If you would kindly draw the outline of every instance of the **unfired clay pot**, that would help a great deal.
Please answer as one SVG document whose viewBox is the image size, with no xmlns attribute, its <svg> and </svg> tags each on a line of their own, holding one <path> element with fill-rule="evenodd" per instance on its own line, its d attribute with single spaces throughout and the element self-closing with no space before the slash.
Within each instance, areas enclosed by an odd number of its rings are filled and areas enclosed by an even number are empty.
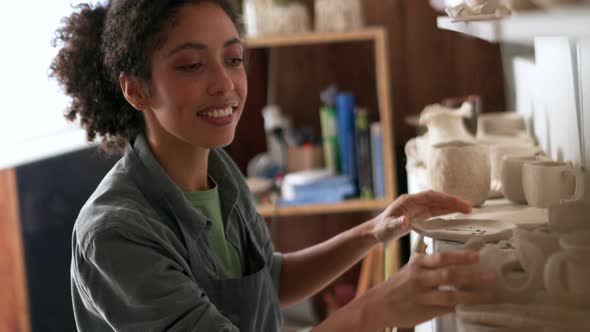
<svg viewBox="0 0 590 332">
<path fill-rule="evenodd" d="M 473 206 L 479 206 L 483 204 L 487 198 L 490 188 L 490 162 L 488 148 L 484 145 L 480 145 L 468 142 L 455 141 L 447 143 L 437 144 L 432 147 L 432 152 L 428 164 L 428 170 L 430 186 L 433 190 L 443 192 L 457 196 L 472 203 Z"/>
</svg>

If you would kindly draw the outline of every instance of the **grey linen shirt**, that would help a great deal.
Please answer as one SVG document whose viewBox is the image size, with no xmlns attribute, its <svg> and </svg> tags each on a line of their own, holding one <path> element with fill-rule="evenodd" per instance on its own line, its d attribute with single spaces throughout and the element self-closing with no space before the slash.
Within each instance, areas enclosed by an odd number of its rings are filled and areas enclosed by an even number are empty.
<svg viewBox="0 0 590 332">
<path fill-rule="evenodd" d="M 223 270 L 212 251 L 188 252 L 185 243 L 203 240 L 202 232 L 207 232 L 207 219 L 192 207 L 181 191 L 163 170 L 152 154 L 143 135 L 139 135 L 125 155 L 106 176 L 81 210 L 73 230 L 72 242 L 71 285 L 75 318 L 78 331 L 201 331 L 238 330 L 210 301 L 203 289 L 198 284 L 196 271 L 192 270 L 188 256 L 198 257 L 204 269 L 214 278 L 223 279 Z M 218 185 L 223 218 L 226 222 L 226 238 L 238 250 L 242 263 L 248 264 L 248 253 L 243 250 L 243 235 L 244 223 L 248 223 L 253 232 L 253 240 L 264 257 L 277 295 L 279 290 L 283 256 L 275 252 L 264 221 L 256 212 L 251 195 L 240 172 L 226 153 L 220 149 L 212 149 L 209 158 L 209 177 Z M 183 239 L 159 207 L 151 204 L 134 180 L 132 174 L 138 171 L 138 163 L 131 162 L 133 158 L 140 161 L 147 176 L 142 184 L 159 193 L 175 212 L 188 212 L 189 220 L 181 218 L 182 226 L 194 238 Z"/>
</svg>

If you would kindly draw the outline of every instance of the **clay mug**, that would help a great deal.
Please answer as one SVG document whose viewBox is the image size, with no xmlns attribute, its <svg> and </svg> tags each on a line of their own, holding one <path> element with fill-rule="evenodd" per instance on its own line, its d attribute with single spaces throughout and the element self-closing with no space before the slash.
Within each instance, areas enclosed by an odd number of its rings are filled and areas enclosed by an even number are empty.
<svg viewBox="0 0 590 332">
<path fill-rule="evenodd" d="M 558 205 L 553 205 L 548 208 L 548 226 L 555 234 L 564 234 L 581 231 L 590 230 L 590 203 L 582 201 L 570 202 Z"/>
<path fill-rule="evenodd" d="M 541 208 L 547 208 L 553 205 L 574 201 L 578 201 L 583 197 L 584 191 L 584 173 L 579 169 L 575 168 L 568 162 L 546 161 L 527 162 L 523 166 L 523 186 L 526 199 L 529 205 Z"/>
<path fill-rule="evenodd" d="M 469 201 L 474 206 L 479 206 L 483 204 L 487 198 L 490 188 L 490 163 L 488 150 L 487 146 L 468 142 L 456 141 L 438 144 L 433 145 L 432 151 L 428 165 L 428 172 L 431 189 L 457 196 L 462 199 Z"/>
<path fill-rule="evenodd" d="M 520 144 L 501 143 L 497 144 L 490 145 L 491 178 L 493 190 L 501 190 L 501 188 L 496 188 L 501 182 L 501 163 L 503 158 L 507 156 L 535 156 L 542 155 L 543 153 L 542 149 L 533 145 L 525 144 Z"/>
<path fill-rule="evenodd" d="M 500 176 L 503 195 L 509 200 L 514 203 L 521 204 L 526 204 L 526 198 L 524 193 L 522 177 L 522 168 L 525 163 L 541 160 L 543 158 L 539 156 L 506 156 L 502 158 L 501 167 L 501 172 Z"/>
<path fill-rule="evenodd" d="M 560 300 L 567 303 L 579 305 L 590 305 L 590 265 L 588 259 L 590 256 L 590 231 L 585 231 L 567 234 L 561 236 L 559 242 L 563 250 L 551 256 L 546 264 L 544 272 L 545 284 L 550 295 L 554 296 Z"/>
</svg>

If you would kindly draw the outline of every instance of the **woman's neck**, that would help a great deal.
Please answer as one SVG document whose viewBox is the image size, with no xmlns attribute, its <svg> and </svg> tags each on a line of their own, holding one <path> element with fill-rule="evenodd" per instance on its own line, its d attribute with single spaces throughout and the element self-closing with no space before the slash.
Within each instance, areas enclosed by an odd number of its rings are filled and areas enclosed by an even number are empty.
<svg viewBox="0 0 590 332">
<path fill-rule="evenodd" d="M 148 129 L 146 135 L 147 141 L 154 156 L 168 175 L 182 191 L 187 192 L 203 191 L 210 188 L 208 177 L 208 163 L 209 149 L 196 147 L 185 142 L 167 133 L 155 133 Z"/>
</svg>

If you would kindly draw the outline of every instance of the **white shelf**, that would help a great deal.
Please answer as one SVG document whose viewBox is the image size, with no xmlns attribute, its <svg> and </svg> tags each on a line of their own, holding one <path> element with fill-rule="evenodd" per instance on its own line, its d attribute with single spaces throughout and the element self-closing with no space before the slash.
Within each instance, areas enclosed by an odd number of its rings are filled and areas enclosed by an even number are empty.
<svg viewBox="0 0 590 332">
<path fill-rule="evenodd" d="M 491 42 L 524 43 L 532 43 L 534 37 L 548 37 L 557 36 L 575 38 L 586 38 L 590 37 L 590 5 L 565 8 L 548 12 L 537 11 L 524 14 L 517 14 L 496 20 L 463 22 L 454 22 L 450 17 L 438 17 L 437 22 L 438 28 L 458 32 Z"/>
<path fill-rule="evenodd" d="M 0 170 L 19 166 L 25 164 L 49 158 L 63 154 L 84 149 L 92 146 L 92 144 L 86 142 L 86 132 L 78 127 L 72 126 L 51 134 L 29 139 L 24 141 L 12 142 L 4 145 L 0 145 Z"/>
</svg>

